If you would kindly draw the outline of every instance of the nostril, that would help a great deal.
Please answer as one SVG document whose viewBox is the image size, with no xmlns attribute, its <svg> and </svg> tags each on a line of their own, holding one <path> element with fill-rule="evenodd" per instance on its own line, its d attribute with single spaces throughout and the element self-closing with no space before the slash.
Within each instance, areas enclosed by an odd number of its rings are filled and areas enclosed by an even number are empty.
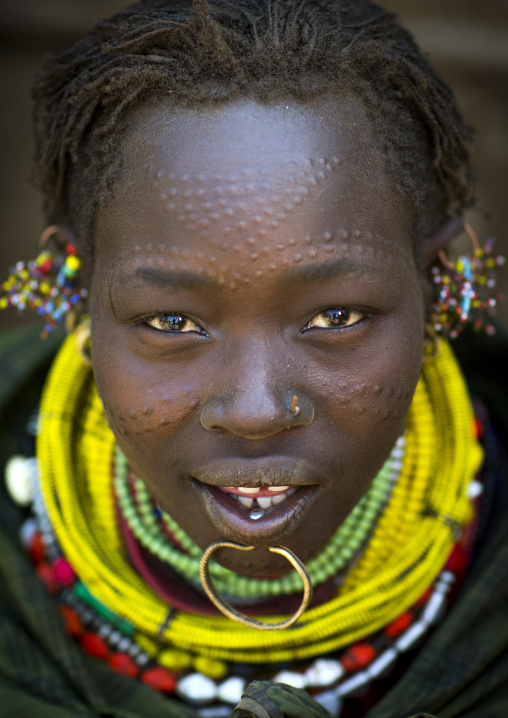
<svg viewBox="0 0 508 718">
<path fill-rule="evenodd" d="M 294 427 L 310 424 L 314 417 L 314 411 L 312 403 L 306 396 L 287 393 L 276 402 L 272 397 L 255 397 L 246 392 L 242 392 L 232 396 L 215 397 L 203 403 L 200 416 L 202 426 L 207 430 L 227 432 L 253 439 L 260 439 Z"/>
</svg>

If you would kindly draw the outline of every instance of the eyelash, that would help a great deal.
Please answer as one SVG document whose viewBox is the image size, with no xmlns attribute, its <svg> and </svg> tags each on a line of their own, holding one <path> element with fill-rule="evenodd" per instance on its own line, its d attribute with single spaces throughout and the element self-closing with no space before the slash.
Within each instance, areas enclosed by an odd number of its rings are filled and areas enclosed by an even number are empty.
<svg viewBox="0 0 508 718">
<path fill-rule="evenodd" d="M 340 307 L 332 307 L 315 314 L 302 330 L 306 332 L 313 329 L 345 329 L 358 324 L 365 319 L 366 314 L 356 310 L 350 310 Z M 184 315 L 177 312 L 153 315 L 142 322 L 156 331 L 169 334 L 183 334 L 190 333 L 207 334 L 195 321 Z M 161 323 L 161 320 L 169 320 L 167 324 L 173 324 L 172 328 L 163 328 L 160 326 L 155 326 L 155 322 Z M 320 317 L 326 317 L 321 323 L 313 324 Z M 187 324 L 192 324 L 191 328 L 183 329 Z M 326 324 L 327 320 L 330 324 Z"/>
</svg>

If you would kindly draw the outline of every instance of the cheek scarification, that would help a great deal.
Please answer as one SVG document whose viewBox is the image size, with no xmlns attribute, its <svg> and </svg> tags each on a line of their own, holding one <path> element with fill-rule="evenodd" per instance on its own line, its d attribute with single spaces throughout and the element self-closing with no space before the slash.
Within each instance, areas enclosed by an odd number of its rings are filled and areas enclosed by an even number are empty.
<svg viewBox="0 0 508 718">
<path fill-rule="evenodd" d="M 172 430 L 176 431 L 193 415 L 195 410 L 199 406 L 199 401 L 189 390 L 176 397 L 160 400 L 155 403 L 140 403 L 136 408 L 123 406 L 117 401 L 114 408 L 107 402 L 103 402 L 106 417 L 113 432 L 120 436 L 139 436 Z"/>
</svg>

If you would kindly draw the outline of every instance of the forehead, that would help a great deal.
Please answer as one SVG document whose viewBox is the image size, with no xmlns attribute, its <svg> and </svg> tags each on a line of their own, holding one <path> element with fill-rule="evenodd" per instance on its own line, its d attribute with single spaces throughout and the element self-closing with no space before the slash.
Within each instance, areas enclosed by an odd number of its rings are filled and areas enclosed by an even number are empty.
<svg viewBox="0 0 508 718">
<path fill-rule="evenodd" d="M 123 254 L 135 245 L 137 251 L 155 242 L 162 252 L 165 245 L 216 244 L 221 242 L 226 246 L 237 240 L 246 245 L 283 242 L 312 243 L 317 238 L 339 242 L 354 236 L 364 244 L 378 234 L 384 251 L 403 242 L 409 247 L 412 221 L 408 206 L 390 187 L 383 168 L 383 159 L 372 136 L 370 124 L 356 101 L 349 100 L 341 103 L 330 101 L 309 107 L 287 104 L 268 106 L 251 101 L 243 101 L 221 109 L 201 111 L 183 110 L 176 112 L 162 106 L 144 110 L 133 117 L 132 127 L 124 141 L 124 167 L 114 198 L 98 215 L 98 238 L 107 237 L 108 245 Z"/>
</svg>

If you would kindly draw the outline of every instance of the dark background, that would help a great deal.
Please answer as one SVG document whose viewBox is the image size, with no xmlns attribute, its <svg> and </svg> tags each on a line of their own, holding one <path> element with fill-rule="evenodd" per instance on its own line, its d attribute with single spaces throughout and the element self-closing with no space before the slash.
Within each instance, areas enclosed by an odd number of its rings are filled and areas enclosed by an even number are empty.
<svg viewBox="0 0 508 718">
<path fill-rule="evenodd" d="M 398 13 L 455 91 L 467 119 L 478 129 L 473 159 L 478 181 L 478 206 L 469 213 L 468 219 L 480 237 L 495 236 L 497 249 L 508 257 L 508 239 L 506 215 L 508 208 L 508 0 L 385 0 L 384 6 Z M 99 17 L 105 17 L 128 4 L 123 0 L 0 0 L 0 95 L 2 108 L 0 114 L 0 279 L 6 276 L 10 266 L 19 259 L 27 260 L 35 256 L 37 240 L 44 226 L 39 195 L 29 184 L 32 150 L 30 89 L 32 78 L 44 54 L 62 50 L 82 36 L 90 24 Z M 0 314 L 0 327 L 20 322 L 15 312 L 11 310 Z M 501 272 L 499 287 L 508 296 L 508 266 Z M 508 301 L 499 308 L 499 314 L 508 322 Z"/>
</svg>

